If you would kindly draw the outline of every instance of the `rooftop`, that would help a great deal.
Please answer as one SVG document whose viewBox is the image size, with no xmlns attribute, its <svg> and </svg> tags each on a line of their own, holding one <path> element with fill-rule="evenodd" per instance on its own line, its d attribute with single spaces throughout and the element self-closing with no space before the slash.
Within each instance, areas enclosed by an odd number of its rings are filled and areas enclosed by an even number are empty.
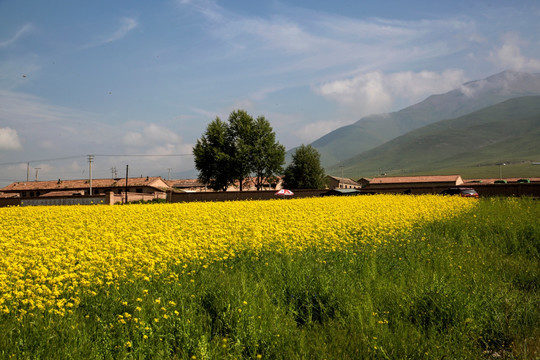
<svg viewBox="0 0 540 360">
<path fill-rule="evenodd" d="M 78 189 L 86 189 L 90 187 L 90 183 L 89 179 L 69 180 L 60 180 L 46 181 L 15 182 L 1 189 L 0 190 L 4 192 L 43 190 L 51 191 L 55 190 Z M 142 177 L 138 178 L 128 178 L 128 182 L 127 186 L 132 187 L 148 186 L 159 189 L 168 188 L 168 185 L 159 177 Z M 113 179 L 109 178 L 107 179 L 92 179 L 92 188 L 120 188 L 126 186 L 126 180 L 123 178 L 119 178 Z"/>
<path fill-rule="evenodd" d="M 446 183 L 451 182 L 459 185 L 463 183 L 460 175 L 443 175 L 441 176 L 415 176 L 393 177 L 376 177 L 371 180 L 369 184 L 378 184 L 415 183 Z"/>
<path fill-rule="evenodd" d="M 338 181 L 343 184 L 354 185 L 359 185 L 357 182 L 349 178 L 340 177 L 328 175 L 328 177 Z"/>
</svg>

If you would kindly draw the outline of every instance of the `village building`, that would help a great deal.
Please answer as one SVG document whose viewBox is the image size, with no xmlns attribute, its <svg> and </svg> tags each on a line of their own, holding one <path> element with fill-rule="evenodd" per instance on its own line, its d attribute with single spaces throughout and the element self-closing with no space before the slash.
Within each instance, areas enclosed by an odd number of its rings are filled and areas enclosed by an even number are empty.
<svg viewBox="0 0 540 360">
<path fill-rule="evenodd" d="M 265 191 L 280 190 L 282 187 L 282 177 L 274 177 L 270 183 L 267 179 L 263 179 L 261 191 Z M 250 177 L 243 180 L 242 191 L 257 191 L 257 185 L 256 187 L 257 177 Z M 226 191 L 239 191 L 240 189 L 238 180 L 234 185 L 230 186 Z"/>
<path fill-rule="evenodd" d="M 15 182 L 1 189 L 1 192 L 22 198 L 49 197 L 56 196 L 104 195 L 112 192 L 114 194 L 121 194 L 126 192 L 140 194 L 153 194 L 160 193 L 164 194 L 169 189 L 169 185 L 160 177 L 142 177 L 138 178 L 128 178 L 127 180 L 122 178 L 110 179 L 103 179 L 65 180 L 60 179 L 53 181 L 35 181 Z"/>
<path fill-rule="evenodd" d="M 415 193 L 437 193 L 441 189 L 459 186 L 465 184 L 460 175 L 443 175 L 441 176 L 414 176 L 392 177 L 378 177 L 372 178 L 368 185 L 364 188 L 372 192 L 392 192 Z"/>
<path fill-rule="evenodd" d="M 197 179 L 175 179 L 173 180 L 165 180 L 166 183 L 172 190 L 184 192 L 200 192 L 213 191 L 204 184 Z"/>
<path fill-rule="evenodd" d="M 214 190 L 201 182 L 197 179 L 178 179 L 174 180 L 167 180 L 165 181 L 173 191 L 190 192 L 213 192 Z M 281 190 L 282 181 L 281 177 L 276 177 L 273 181 L 269 182 L 265 179 L 263 181 L 261 191 Z M 257 191 L 255 176 L 244 179 L 242 190 L 244 191 Z M 240 189 L 239 183 L 237 180 L 234 184 L 229 186 L 226 191 L 239 191 Z"/>
<path fill-rule="evenodd" d="M 468 179 L 464 179 L 464 184 L 467 186 L 474 186 L 492 184 L 501 183 L 540 183 L 540 178 L 536 177 L 532 177 L 530 178 L 506 178 L 502 179 L 498 178 L 484 178 Z"/>
<path fill-rule="evenodd" d="M 327 174 L 326 179 L 328 186 L 329 189 L 360 189 L 361 185 L 357 182 L 349 178 L 340 177 L 328 175 Z"/>
<path fill-rule="evenodd" d="M 361 178 L 356 181 L 361 187 L 365 187 L 365 186 L 369 185 L 370 181 L 372 180 L 371 178 L 367 178 L 363 177 L 364 178 Z"/>
</svg>

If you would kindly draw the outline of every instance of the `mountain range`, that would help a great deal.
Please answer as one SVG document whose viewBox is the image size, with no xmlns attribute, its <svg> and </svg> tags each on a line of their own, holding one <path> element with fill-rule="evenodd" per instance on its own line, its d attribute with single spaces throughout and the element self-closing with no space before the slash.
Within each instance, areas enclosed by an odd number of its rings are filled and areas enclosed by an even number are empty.
<svg viewBox="0 0 540 360">
<path fill-rule="evenodd" d="M 488 162 L 497 156 L 504 158 L 497 149 L 510 148 L 513 141 L 517 147 L 521 144 L 521 150 L 511 152 L 525 157 L 540 154 L 537 150 L 540 139 L 539 127 L 540 109 L 540 74 L 510 71 L 506 71 L 481 80 L 472 81 L 444 94 L 432 95 L 421 102 L 396 112 L 367 116 L 350 125 L 339 128 L 314 141 L 311 145 L 317 149 L 321 156 L 321 163 L 328 173 L 337 175 L 345 169 L 348 174 L 375 173 L 380 170 L 412 169 L 428 171 L 438 169 L 443 160 L 456 165 Z M 530 141 L 531 151 L 526 151 L 526 141 Z M 528 130 L 522 133 L 516 130 L 520 127 Z M 455 160 L 449 161 L 448 157 L 456 156 Z M 517 100 L 508 102 L 511 98 Z"/>
<path fill-rule="evenodd" d="M 397 172 L 427 172 L 471 166 L 494 165 L 501 163 L 516 163 L 527 159 L 540 158 L 540 95 L 514 98 L 454 119 L 444 120 L 413 130 L 375 148 L 344 161 L 340 164 L 348 173 L 373 174 L 390 171 Z M 338 170 L 334 166 L 334 173 Z"/>
</svg>

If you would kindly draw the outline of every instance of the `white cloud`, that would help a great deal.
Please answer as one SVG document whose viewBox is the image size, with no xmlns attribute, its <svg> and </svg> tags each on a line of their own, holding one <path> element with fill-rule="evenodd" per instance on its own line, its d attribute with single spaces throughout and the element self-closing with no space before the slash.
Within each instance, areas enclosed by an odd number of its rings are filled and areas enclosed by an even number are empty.
<svg viewBox="0 0 540 360">
<path fill-rule="evenodd" d="M 49 104 L 41 98 L 34 96 L 22 93 L 4 90 L 0 90 L 0 120 L 7 123 L 11 123 L 15 124 L 22 123 L 37 125 L 53 122 L 68 123 L 80 121 L 87 118 L 95 117 L 96 114 L 86 113 L 69 108 Z"/>
<path fill-rule="evenodd" d="M 371 114 L 387 112 L 393 110 L 395 106 L 405 102 L 411 104 L 422 100 L 429 95 L 449 91 L 460 86 L 466 79 L 462 70 L 451 69 L 440 73 L 427 71 L 417 72 L 401 72 L 388 74 L 378 71 L 361 74 L 352 78 L 325 83 L 314 88 L 317 93 L 328 99 L 335 101 L 347 110 L 355 114 L 355 118 Z"/>
<path fill-rule="evenodd" d="M 121 39 L 125 37 L 127 34 L 138 26 L 138 23 L 136 19 L 132 18 L 123 18 L 122 17 L 120 26 L 118 30 L 104 41 L 105 42 L 113 42 Z"/>
<path fill-rule="evenodd" d="M 503 43 L 501 46 L 490 53 L 489 59 L 499 67 L 506 69 L 521 71 L 540 71 L 540 59 L 528 58 L 521 53 L 521 47 L 527 46 L 527 42 L 521 39 L 519 35 L 514 33 L 509 33 L 503 36 Z"/>
<path fill-rule="evenodd" d="M 250 99 L 244 98 L 245 99 L 240 99 L 235 101 L 233 106 L 231 107 L 234 109 L 243 109 L 249 112 L 254 106 L 254 101 Z"/>
<path fill-rule="evenodd" d="M 293 133 L 304 143 L 309 143 L 334 130 L 347 124 L 342 121 L 336 120 L 334 121 L 320 121 L 313 123 L 308 124 L 297 130 Z"/>
<path fill-rule="evenodd" d="M 123 141 L 125 145 L 136 147 L 145 147 L 149 145 L 179 143 L 181 142 L 181 138 L 175 133 L 169 129 L 152 123 L 146 125 L 140 132 L 130 131 L 123 137 Z"/>
<path fill-rule="evenodd" d="M 401 21 L 373 18 L 359 19 L 309 11 L 290 7 L 291 14 L 270 15 L 265 17 L 249 16 L 233 12 L 218 6 L 215 2 L 179 1 L 181 5 L 189 6 L 203 15 L 209 22 L 203 29 L 219 40 L 218 46 L 229 47 L 221 52 L 227 56 L 233 54 L 239 56 L 237 52 L 245 52 L 247 56 L 263 56 L 267 59 L 277 59 L 265 71 L 274 73 L 329 69 L 346 65 L 370 69 L 379 69 L 386 65 L 442 56 L 458 52 L 467 46 L 478 41 L 478 36 L 473 22 L 462 18 L 438 19 L 423 19 L 416 21 Z"/>
<path fill-rule="evenodd" d="M 31 54 L 23 56 L 16 56 L 5 61 L 0 61 L 0 73 L 2 77 L 2 88 L 7 89 L 14 89 L 20 87 L 21 85 L 25 85 L 34 80 L 35 76 L 41 68 L 38 57 Z"/>
<path fill-rule="evenodd" d="M 2 41 L 0 41 L 0 48 L 3 48 L 13 44 L 25 34 L 31 32 L 33 28 L 33 25 L 29 23 L 25 23 L 16 33 L 16 34 L 9 39 Z"/>
<path fill-rule="evenodd" d="M 126 134 L 123 138 L 123 142 L 125 145 L 134 146 L 141 146 L 144 140 L 142 134 L 137 132 L 133 132 L 131 131 Z"/>
<path fill-rule="evenodd" d="M 48 140 L 44 140 L 39 142 L 39 146 L 43 149 L 54 149 L 55 147 L 55 145 L 53 141 Z"/>
<path fill-rule="evenodd" d="M 113 42 L 120 40 L 127 36 L 131 31 L 138 27 L 138 21 L 134 18 L 120 18 L 120 24 L 116 31 L 112 34 L 103 36 L 98 40 L 82 47 L 85 49 L 94 47 Z"/>
<path fill-rule="evenodd" d="M 223 10 L 219 5 L 217 5 L 215 1 L 209 0 L 178 0 L 178 5 L 188 5 L 194 8 L 194 9 L 213 21 L 218 21 L 222 20 L 222 16 Z"/>
<path fill-rule="evenodd" d="M 24 162 L 24 166 L 12 169 L 13 179 L 26 179 L 26 162 L 30 162 L 32 168 L 39 167 L 39 179 L 76 178 L 84 178 L 87 174 L 88 165 L 86 155 L 95 153 L 94 174 L 95 178 L 111 176 L 111 168 L 115 167 L 119 170 L 128 164 L 135 174 L 155 175 L 166 172 L 169 167 L 178 172 L 193 169 L 193 159 L 191 155 L 192 145 L 183 143 L 181 138 L 175 131 L 159 125 L 138 120 L 129 121 L 123 124 L 94 120 L 107 118 L 103 114 L 89 113 L 66 107 L 62 107 L 47 103 L 44 99 L 26 94 L 0 90 L 0 157 L 3 162 L 8 162 L 4 150 L 20 150 L 11 162 L 19 161 Z M 139 154 L 154 155 L 171 155 L 154 157 L 149 156 L 132 157 Z M 39 162 L 35 159 L 57 159 L 46 163 Z M 20 146 L 19 137 L 24 140 L 24 148 Z M 176 156 L 179 154 L 190 154 L 187 156 Z M 0 168 L 1 173 L 6 168 Z"/>
<path fill-rule="evenodd" d="M 9 150 L 21 150 L 22 146 L 20 142 L 19 137 L 16 130 L 9 127 L 0 128 L 0 149 Z"/>
</svg>

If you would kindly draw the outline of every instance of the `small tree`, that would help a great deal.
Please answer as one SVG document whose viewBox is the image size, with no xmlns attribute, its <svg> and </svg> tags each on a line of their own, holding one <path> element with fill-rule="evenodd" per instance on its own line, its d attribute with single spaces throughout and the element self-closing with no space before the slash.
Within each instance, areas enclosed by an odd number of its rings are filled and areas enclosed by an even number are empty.
<svg viewBox="0 0 540 360">
<path fill-rule="evenodd" d="M 325 187 L 324 176 L 325 178 L 324 170 L 321 166 L 320 161 L 320 155 L 316 149 L 310 145 L 302 145 L 296 149 L 292 156 L 292 161 L 289 166 L 285 169 L 284 176 L 284 187 L 292 189 L 320 189 Z"/>
</svg>

